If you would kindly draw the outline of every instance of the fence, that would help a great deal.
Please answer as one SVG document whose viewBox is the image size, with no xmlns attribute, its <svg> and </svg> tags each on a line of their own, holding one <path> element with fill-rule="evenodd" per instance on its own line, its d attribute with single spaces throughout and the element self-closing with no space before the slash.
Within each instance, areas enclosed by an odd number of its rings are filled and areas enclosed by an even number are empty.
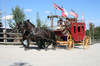
<svg viewBox="0 0 100 66">
<path fill-rule="evenodd" d="M 10 29 L 0 28 L 0 44 L 21 44 L 20 40 L 22 39 L 21 34 L 22 33 L 15 33 L 11 30 L 13 29 Z"/>
<path fill-rule="evenodd" d="M 8 29 L 2 28 L 0 28 L 0 44 L 11 45 L 21 45 L 21 41 L 22 37 L 21 33 L 16 33 L 11 30 L 13 29 L 10 29 L 6 28 Z M 30 44 L 35 44 L 35 42 L 30 41 Z"/>
</svg>

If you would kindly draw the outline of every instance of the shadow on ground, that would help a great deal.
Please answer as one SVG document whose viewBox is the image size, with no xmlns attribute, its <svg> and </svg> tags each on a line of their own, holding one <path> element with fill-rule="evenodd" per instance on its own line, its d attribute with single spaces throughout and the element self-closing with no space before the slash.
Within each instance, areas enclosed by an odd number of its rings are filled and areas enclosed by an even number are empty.
<svg viewBox="0 0 100 66">
<path fill-rule="evenodd" d="M 33 66 L 29 64 L 30 63 L 24 62 L 15 62 L 12 64 L 8 66 Z"/>
<path fill-rule="evenodd" d="M 30 50 L 34 49 L 40 51 L 41 49 L 35 46 L 31 46 L 27 48 L 26 48 L 22 46 L 18 48 L 24 48 L 24 50 Z"/>
<path fill-rule="evenodd" d="M 56 50 L 56 48 L 54 49 L 55 48 L 50 48 L 40 49 L 39 47 L 35 46 L 31 46 L 27 48 L 26 48 L 22 46 L 23 47 L 19 47 L 19 48 L 23 48 L 25 51 L 32 50 L 39 50 L 37 51 L 46 50 L 44 51 L 51 50 Z"/>
<path fill-rule="evenodd" d="M 64 45 L 65 46 L 60 45 L 56 47 L 59 47 L 57 48 L 64 49 L 68 49 L 68 47 Z M 75 49 L 84 49 L 82 47 L 78 46 L 74 46 Z M 72 47 L 72 49 L 73 49 L 73 48 Z"/>
<path fill-rule="evenodd" d="M 58 47 L 54 49 L 55 48 L 49 47 L 51 48 L 41 49 L 36 46 L 31 46 L 28 48 L 21 47 L 19 48 L 24 48 L 25 51 L 32 50 L 39 50 L 37 51 L 43 50 L 47 51 L 48 50 L 56 50 L 57 48 L 62 49 L 68 49 L 66 45 L 58 45 L 60 46 L 56 46 Z M 83 48 L 79 46 L 75 46 L 74 49 L 83 49 Z M 73 48 L 72 47 L 72 49 L 73 49 Z"/>
</svg>

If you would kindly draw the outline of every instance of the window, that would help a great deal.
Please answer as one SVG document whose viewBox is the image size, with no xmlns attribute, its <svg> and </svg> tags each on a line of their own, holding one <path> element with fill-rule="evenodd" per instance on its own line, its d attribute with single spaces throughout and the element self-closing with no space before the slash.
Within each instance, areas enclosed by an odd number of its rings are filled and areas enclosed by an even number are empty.
<svg viewBox="0 0 100 66">
<path fill-rule="evenodd" d="M 82 26 L 82 31 L 84 31 L 84 26 Z"/>
<path fill-rule="evenodd" d="M 74 26 L 74 33 L 76 33 L 76 26 Z"/>
<path fill-rule="evenodd" d="M 78 32 L 80 32 L 80 26 L 78 26 Z"/>
</svg>

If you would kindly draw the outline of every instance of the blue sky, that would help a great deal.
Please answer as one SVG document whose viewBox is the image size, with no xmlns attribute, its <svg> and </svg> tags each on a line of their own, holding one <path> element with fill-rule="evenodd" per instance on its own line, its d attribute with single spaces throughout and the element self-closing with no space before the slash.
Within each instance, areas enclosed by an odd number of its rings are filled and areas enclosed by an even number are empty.
<svg viewBox="0 0 100 66">
<path fill-rule="evenodd" d="M 0 0 L 0 10 L 2 10 L 3 14 L 2 12 L 2 17 L 6 16 L 11 14 L 11 9 L 15 7 L 17 5 L 21 8 L 25 9 L 24 10 L 24 14 L 25 13 L 27 17 L 26 18 L 31 20 L 32 23 L 36 24 L 36 14 L 38 11 L 42 20 L 43 21 L 45 21 L 46 19 L 47 21 L 48 22 L 44 22 L 46 24 L 50 24 L 49 21 L 50 20 L 48 20 L 47 19 L 48 12 L 52 12 L 54 15 L 55 13 L 58 14 L 61 12 L 55 10 L 53 6 L 53 4 L 54 2 L 61 6 L 63 5 L 63 7 L 69 12 L 72 8 L 77 14 L 78 12 L 79 18 L 80 20 L 83 12 L 84 13 L 85 21 L 85 22 L 87 25 L 88 28 L 88 23 L 91 22 L 92 22 L 96 25 L 94 26 L 100 26 L 100 0 Z M 6 10 L 6 14 L 4 12 L 4 10 Z"/>
</svg>

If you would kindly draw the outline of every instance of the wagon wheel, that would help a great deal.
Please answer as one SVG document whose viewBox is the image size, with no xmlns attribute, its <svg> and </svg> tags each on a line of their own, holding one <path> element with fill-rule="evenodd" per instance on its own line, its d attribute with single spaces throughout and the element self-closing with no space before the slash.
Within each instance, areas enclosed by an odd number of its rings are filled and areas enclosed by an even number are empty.
<svg viewBox="0 0 100 66">
<path fill-rule="evenodd" d="M 41 49 L 43 48 L 42 45 L 41 41 L 39 40 L 36 42 L 38 47 Z"/>
<path fill-rule="evenodd" d="M 67 40 L 68 44 L 67 42 L 68 46 L 67 44 L 68 48 L 69 49 L 70 49 L 74 47 L 74 40 L 73 42 L 72 38 L 70 34 L 68 35 L 67 36 Z"/>
<path fill-rule="evenodd" d="M 88 45 L 91 44 L 91 38 L 88 36 L 86 36 L 83 41 L 83 47 L 84 49 L 88 48 Z"/>
<path fill-rule="evenodd" d="M 38 38 L 36 42 L 38 47 L 41 49 L 44 49 L 45 47 L 44 43 L 46 43 L 40 38 Z"/>
</svg>

